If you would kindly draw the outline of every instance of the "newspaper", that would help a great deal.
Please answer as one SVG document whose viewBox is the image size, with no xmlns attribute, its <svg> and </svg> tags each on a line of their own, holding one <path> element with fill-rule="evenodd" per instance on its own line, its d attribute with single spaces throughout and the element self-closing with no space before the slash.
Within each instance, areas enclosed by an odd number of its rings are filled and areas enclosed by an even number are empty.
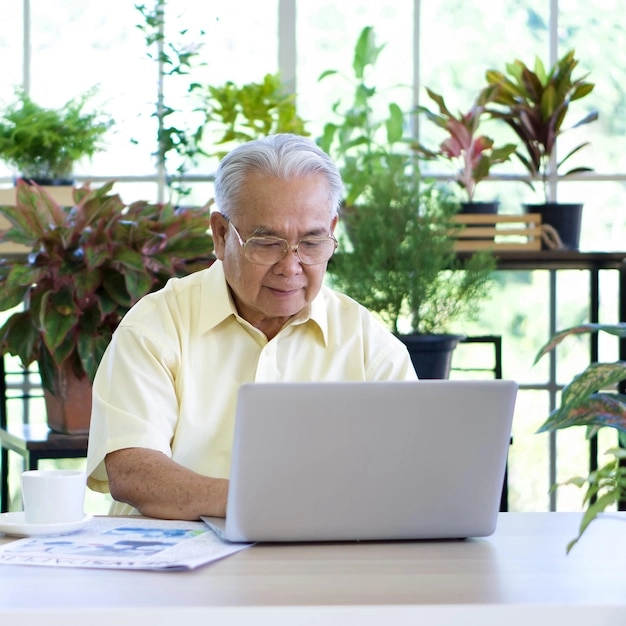
<svg viewBox="0 0 626 626">
<path fill-rule="evenodd" d="M 0 565 L 10 564 L 107 569 L 155 570 L 189 570 L 223 558 L 254 544 L 234 544 L 222 540 L 202 522 L 173 521 L 128 517 L 94 517 L 85 527 L 78 531 L 63 535 L 30 537 L 12 541 L 0 546 Z"/>
</svg>

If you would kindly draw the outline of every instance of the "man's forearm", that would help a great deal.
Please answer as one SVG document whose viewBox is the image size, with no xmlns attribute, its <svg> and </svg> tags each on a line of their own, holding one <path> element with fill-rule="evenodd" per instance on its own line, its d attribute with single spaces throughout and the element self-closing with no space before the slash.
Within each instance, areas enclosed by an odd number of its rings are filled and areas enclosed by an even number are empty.
<svg viewBox="0 0 626 626">
<path fill-rule="evenodd" d="M 225 517 L 228 488 L 228 480 L 207 477 L 185 468 L 158 451 L 142 448 L 128 448 L 109 453 L 105 459 L 111 494 L 114 499 L 131 505 L 143 515 L 166 519 L 175 519 L 196 520 L 202 515 Z"/>
</svg>

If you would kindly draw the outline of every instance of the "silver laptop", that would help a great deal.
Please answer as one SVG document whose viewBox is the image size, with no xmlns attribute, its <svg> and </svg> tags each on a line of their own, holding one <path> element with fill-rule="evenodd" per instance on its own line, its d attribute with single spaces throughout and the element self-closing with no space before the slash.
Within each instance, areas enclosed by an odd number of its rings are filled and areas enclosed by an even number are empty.
<svg viewBox="0 0 626 626">
<path fill-rule="evenodd" d="M 226 518 L 203 518 L 223 539 L 233 542 L 288 542 L 464 538 L 491 535 L 495 530 L 505 471 L 517 386 L 512 380 L 424 380 L 417 382 L 254 383 L 242 385 L 238 395 L 231 473 Z"/>
</svg>

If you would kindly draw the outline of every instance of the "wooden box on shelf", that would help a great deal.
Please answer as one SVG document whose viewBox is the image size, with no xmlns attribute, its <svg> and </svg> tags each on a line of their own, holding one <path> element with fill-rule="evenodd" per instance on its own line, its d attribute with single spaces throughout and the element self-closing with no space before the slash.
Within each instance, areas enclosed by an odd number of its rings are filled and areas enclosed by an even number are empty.
<svg viewBox="0 0 626 626">
<path fill-rule="evenodd" d="M 456 251 L 473 251 L 490 249 L 495 251 L 512 250 L 541 250 L 541 215 L 534 213 L 515 215 L 485 214 L 459 214 L 454 217 L 454 221 L 464 226 L 454 231 Z"/>
</svg>

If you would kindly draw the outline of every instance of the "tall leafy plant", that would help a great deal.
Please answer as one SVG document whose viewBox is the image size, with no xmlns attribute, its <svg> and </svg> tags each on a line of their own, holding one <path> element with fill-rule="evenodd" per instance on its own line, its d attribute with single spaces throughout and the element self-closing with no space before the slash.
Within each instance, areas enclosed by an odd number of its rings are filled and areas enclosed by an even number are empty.
<svg viewBox="0 0 626 626">
<path fill-rule="evenodd" d="M 458 227 L 452 219 L 460 207 L 450 194 L 421 178 L 411 147 L 411 138 L 407 135 L 409 115 L 395 102 L 387 103 L 386 114 L 381 119 L 375 112 L 385 107 L 374 105 L 380 93 L 368 76 L 384 47 L 376 44 L 373 27 L 366 27 L 361 31 L 355 46 L 353 62 L 353 94 L 350 106 L 338 101 L 332 106 L 333 120 L 325 125 L 319 144 L 339 161 L 346 191 L 339 236 L 341 247 L 328 266 L 331 277 L 337 287 L 380 315 L 393 331 L 399 333 L 399 321 L 406 316 L 413 332 L 423 334 L 444 331 L 450 323 L 465 313 L 475 312 L 489 288 L 493 259 L 490 253 L 472 255 L 470 259 L 461 261 L 455 256 L 453 231 Z M 320 80 L 339 74 L 335 69 L 321 74 Z"/>
<path fill-rule="evenodd" d="M 191 40 L 189 30 L 185 27 L 176 33 L 177 39 L 167 34 L 172 31 L 166 31 L 166 0 L 155 0 L 152 5 L 136 4 L 135 7 L 143 19 L 136 26 L 143 34 L 147 50 L 147 56 L 157 63 L 156 83 L 157 87 L 153 116 L 157 123 L 157 143 L 154 155 L 161 175 L 168 180 L 168 185 L 180 195 L 189 194 L 189 189 L 178 180 L 185 174 L 190 164 L 203 155 L 198 139 L 199 128 L 189 120 L 194 118 L 191 100 L 188 101 L 188 111 L 182 111 L 171 105 L 168 89 L 174 79 L 189 78 L 189 83 L 185 86 L 188 96 L 196 84 L 191 77 L 192 69 L 202 64 L 199 58 L 205 31 L 200 29 L 196 40 Z M 171 163 L 176 163 L 173 171 Z"/>
<path fill-rule="evenodd" d="M 579 533 L 567 546 L 568 552 L 575 545 L 591 522 L 602 512 L 612 505 L 626 500 L 626 395 L 617 391 L 615 386 L 626 381 L 626 360 L 607 363 L 592 363 L 579 374 L 563 389 L 561 403 L 549 416 L 537 432 L 549 432 L 577 426 L 585 426 L 587 439 L 596 434 L 600 428 L 614 428 L 618 430 L 621 446 L 609 449 L 605 453 L 609 460 L 603 465 L 585 477 L 573 477 L 564 483 L 586 489 L 583 500 L 586 509 L 580 524 Z M 567 337 L 588 333 L 604 332 L 626 339 L 626 322 L 612 325 L 591 323 L 568 328 L 555 334 L 539 352 L 536 361 L 554 349 Z"/>
<path fill-rule="evenodd" d="M 409 151 L 410 138 L 406 136 L 407 122 L 405 113 L 397 102 L 386 102 L 387 116 L 381 119 L 376 118 L 374 107 L 379 95 L 377 87 L 370 83 L 370 75 L 385 45 L 377 45 L 374 28 L 368 25 L 360 33 L 354 49 L 352 68 L 353 76 L 347 80 L 353 91 L 351 103 L 345 104 L 341 99 L 332 104 L 331 110 L 334 119 L 325 124 L 322 135 L 318 140 L 320 147 L 332 156 L 339 164 L 346 190 L 345 205 L 350 206 L 357 204 L 366 194 L 371 181 L 386 171 L 388 162 L 392 155 L 403 155 L 405 159 Z M 320 74 L 319 81 L 342 75 L 338 70 L 330 69 Z"/>
</svg>

